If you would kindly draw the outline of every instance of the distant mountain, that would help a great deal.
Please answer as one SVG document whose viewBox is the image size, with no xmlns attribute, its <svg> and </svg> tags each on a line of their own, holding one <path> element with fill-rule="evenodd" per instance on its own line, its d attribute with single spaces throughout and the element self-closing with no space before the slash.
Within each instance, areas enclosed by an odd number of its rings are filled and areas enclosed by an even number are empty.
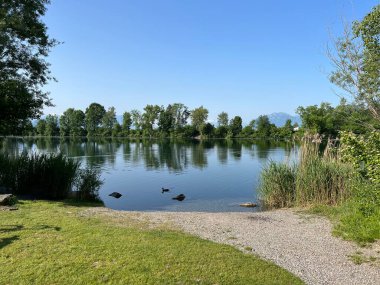
<svg viewBox="0 0 380 285">
<path fill-rule="evenodd" d="M 293 116 L 289 114 L 281 112 L 277 113 L 274 113 L 267 115 L 271 123 L 275 124 L 277 127 L 281 127 L 285 125 L 286 122 L 289 118 L 292 122 L 292 124 L 297 123 L 299 124 L 297 125 L 301 125 L 301 120 L 300 116 Z"/>
</svg>

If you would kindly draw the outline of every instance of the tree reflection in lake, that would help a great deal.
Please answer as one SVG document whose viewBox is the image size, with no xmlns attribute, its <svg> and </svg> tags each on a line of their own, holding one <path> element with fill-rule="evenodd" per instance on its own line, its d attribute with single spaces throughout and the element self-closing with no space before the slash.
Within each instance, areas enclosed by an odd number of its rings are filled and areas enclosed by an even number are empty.
<svg viewBox="0 0 380 285">
<path fill-rule="evenodd" d="M 270 160 L 288 160 L 296 157 L 297 147 L 286 142 L 239 140 L 156 140 L 140 139 L 136 140 L 118 139 L 95 139 L 79 138 L 75 139 L 43 138 L 1 138 L 0 143 L 1 148 L 13 155 L 19 155 L 22 151 L 33 152 L 61 152 L 67 156 L 81 161 L 83 165 L 89 165 L 100 169 L 105 182 L 99 194 L 107 206 L 117 209 L 140 210 L 187 210 L 216 211 L 247 211 L 238 206 L 239 202 L 254 202 L 256 198 L 255 190 L 257 186 L 262 166 Z M 169 195 L 161 194 L 161 187 L 171 187 L 171 194 L 176 195 L 183 193 L 187 196 L 179 205 L 178 201 L 171 200 Z M 123 194 L 122 198 L 116 200 L 107 195 L 115 191 Z"/>
</svg>

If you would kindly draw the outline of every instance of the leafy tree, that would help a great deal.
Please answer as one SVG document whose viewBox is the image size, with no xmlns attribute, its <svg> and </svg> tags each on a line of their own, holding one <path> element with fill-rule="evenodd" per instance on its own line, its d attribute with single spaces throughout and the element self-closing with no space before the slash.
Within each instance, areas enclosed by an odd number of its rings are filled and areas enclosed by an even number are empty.
<svg viewBox="0 0 380 285">
<path fill-rule="evenodd" d="M 117 122 L 116 117 L 116 112 L 114 107 L 110 107 L 107 112 L 105 112 L 102 118 L 103 135 L 108 136 L 109 136 L 113 133 L 112 132 L 114 126 Z"/>
<path fill-rule="evenodd" d="M 46 121 L 43 119 L 39 119 L 41 120 L 38 120 L 36 127 L 36 131 L 38 135 L 43 136 L 45 135 L 46 125 Z"/>
<path fill-rule="evenodd" d="M 144 110 L 145 111 L 142 116 L 143 124 L 143 129 L 146 133 L 147 135 L 151 136 L 153 133 L 153 129 L 155 124 L 158 119 L 161 109 L 158 105 L 146 105 L 146 108 L 145 106 Z"/>
<path fill-rule="evenodd" d="M 260 116 L 256 119 L 257 136 L 262 138 L 266 138 L 270 137 L 271 133 L 271 124 L 269 120 L 268 116 L 264 115 Z"/>
<path fill-rule="evenodd" d="M 48 37 L 47 32 L 47 27 L 41 20 L 46 11 L 46 6 L 51 1 L 45 0 L 2 0 L 0 3 L 0 115 L 0 134 L 7 134 L 13 133 L 24 126 L 28 118 L 38 118 L 41 114 L 43 106 L 50 106 L 52 105 L 47 92 L 43 91 L 42 87 L 48 83 L 52 78 L 50 74 L 49 65 L 45 60 L 53 46 L 57 45 L 57 41 Z"/>
<path fill-rule="evenodd" d="M 114 125 L 114 126 L 112 130 L 112 137 L 116 137 L 121 135 L 122 133 L 122 129 L 121 125 L 117 122 Z"/>
<path fill-rule="evenodd" d="M 207 136 L 207 137 L 211 137 L 213 134 L 214 130 L 214 126 L 210 123 L 206 123 L 201 125 L 201 134 Z"/>
<path fill-rule="evenodd" d="M 226 112 L 222 112 L 218 115 L 217 122 L 219 127 L 222 126 L 227 127 L 228 125 L 229 120 L 228 119 L 228 114 Z"/>
<path fill-rule="evenodd" d="M 356 103 L 363 105 L 372 115 L 379 124 L 380 120 L 380 5 L 376 5 L 373 9 L 361 22 L 354 22 L 352 27 L 346 27 L 343 37 L 339 38 L 335 41 L 335 51 L 328 50 L 328 54 L 335 69 L 330 76 L 330 81 L 338 86 L 354 99 Z"/>
<path fill-rule="evenodd" d="M 337 126 L 334 114 L 334 108 L 328 103 L 321 103 L 319 107 L 317 105 L 309 106 L 305 108 L 300 106 L 297 110 L 297 113 L 301 116 L 302 124 L 303 128 L 312 133 L 325 134 L 330 135 L 336 135 L 338 129 L 339 131 L 339 126 Z"/>
<path fill-rule="evenodd" d="M 88 132 L 88 136 L 92 136 L 95 134 L 99 127 L 106 112 L 105 107 L 97 103 L 92 103 L 87 109 L 86 107 L 85 116 L 85 121 L 87 132 Z"/>
<path fill-rule="evenodd" d="M 124 134 L 125 135 L 129 135 L 130 129 L 132 124 L 132 120 L 131 113 L 127 112 L 124 112 L 123 117 L 122 130 Z"/>
<path fill-rule="evenodd" d="M 283 127 L 282 127 L 278 130 L 280 139 L 281 138 L 291 138 L 291 137 L 293 133 L 293 127 L 292 123 L 290 119 L 288 119 Z"/>
<path fill-rule="evenodd" d="M 188 118 L 190 117 L 191 113 L 188 109 L 188 107 L 181 103 L 174 103 L 172 106 L 172 110 L 174 118 L 174 129 L 177 130 L 181 129 L 185 126 L 186 126 Z"/>
<path fill-rule="evenodd" d="M 140 111 L 135 109 L 131 111 L 132 121 L 134 126 L 137 131 L 139 131 L 141 129 L 142 123 L 142 116 Z"/>
<path fill-rule="evenodd" d="M 191 111 L 191 114 L 192 124 L 200 133 L 202 136 L 202 125 L 205 124 L 208 117 L 208 110 L 202 106 L 200 107 L 195 109 Z"/>
<path fill-rule="evenodd" d="M 169 104 L 165 110 L 163 107 L 159 115 L 158 125 L 159 129 L 162 133 L 168 133 L 173 130 L 175 123 L 175 111 L 172 106 L 172 105 Z"/>
<path fill-rule="evenodd" d="M 45 136 L 57 136 L 59 133 L 58 120 L 58 116 L 56 115 L 52 115 L 48 114 L 45 120 L 46 122 L 45 132 Z"/>
<path fill-rule="evenodd" d="M 85 123 L 85 114 L 80 110 L 76 110 L 72 108 L 68 108 L 61 116 L 59 120 L 60 128 L 60 135 L 63 136 L 70 136 L 75 137 L 84 135 Z"/>
<path fill-rule="evenodd" d="M 231 120 L 230 125 L 230 130 L 232 131 L 232 135 L 235 137 L 239 135 L 242 130 L 242 118 L 240 116 L 236 116 Z"/>
</svg>

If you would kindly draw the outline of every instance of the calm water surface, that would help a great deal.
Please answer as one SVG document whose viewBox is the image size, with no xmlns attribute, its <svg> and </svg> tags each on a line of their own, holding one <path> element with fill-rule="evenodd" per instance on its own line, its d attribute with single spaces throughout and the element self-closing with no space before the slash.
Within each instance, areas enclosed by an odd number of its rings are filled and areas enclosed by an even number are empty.
<svg viewBox="0 0 380 285">
<path fill-rule="evenodd" d="M 257 198 L 256 190 L 259 182 L 259 175 L 262 167 L 271 160 L 278 161 L 294 160 L 297 155 L 297 147 L 289 143 L 280 142 L 236 140 L 180 141 L 175 142 L 148 140 L 70 140 L 48 139 L 7 139 L 3 141 L 3 147 L 14 154 L 25 150 L 29 152 L 61 152 L 68 156 L 81 161 L 83 165 L 90 165 L 101 170 L 101 175 L 104 183 L 100 191 L 100 197 L 108 208 L 123 210 L 168 211 L 205 211 L 209 212 L 226 211 L 255 211 L 257 208 L 243 208 L 238 205 L 243 202 L 256 202 Z M 186 195 L 186 200 L 179 202 L 170 198 L 182 193 Z M 120 192 L 123 196 L 119 199 L 107 196 L 114 191 Z M 170 192 L 161 194 L 161 187 L 169 188 Z"/>
</svg>

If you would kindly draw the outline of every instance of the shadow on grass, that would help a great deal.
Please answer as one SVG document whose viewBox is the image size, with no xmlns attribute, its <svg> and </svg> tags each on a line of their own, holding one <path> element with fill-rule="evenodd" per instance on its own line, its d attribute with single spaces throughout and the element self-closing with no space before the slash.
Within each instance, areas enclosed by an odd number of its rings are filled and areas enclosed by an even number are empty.
<svg viewBox="0 0 380 285">
<path fill-rule="evenodd" d="M 16 231 L 27 230 L 35 231 L 36 230 L 45 230 L 52 229 L 56 231 L 60 231 L 61 229 L 62 228 L 57 226 L 43 225 L 38 225 L 31 227 L 25 227 L 22 225 L 1 225 L 0 229 L 0 233 L 7 233 Z"/>
<path fill-rule="evenodd" d="M 67 199 L 63 201 L 63 206 L 83 207 L 104 207 L 104 203 L 101 201 L 81 201 L 73 199 Z"/>
<path fill-rule="evenodd" d="M 13 242 L 17 240 L 19 240 L 19 236 L 11 236 L 13 237 L 5 238 L 1 238 L 0 241 L 0 249 L 4 248 L 5 246 L 9 245 Z"/>
</svg>

